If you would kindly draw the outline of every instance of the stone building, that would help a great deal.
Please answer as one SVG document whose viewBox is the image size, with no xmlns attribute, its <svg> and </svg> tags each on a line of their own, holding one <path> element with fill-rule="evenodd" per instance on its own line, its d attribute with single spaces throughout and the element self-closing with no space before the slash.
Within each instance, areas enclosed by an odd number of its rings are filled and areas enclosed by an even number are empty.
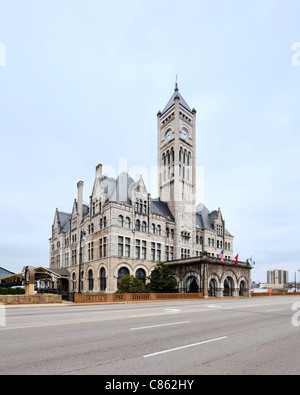
<svg viewBox="0 0 300 395">
<path fill-rule="evenodd" d="M 202 291 L 218 296 L 249 294 L 251 267 L 246 263 L 233 261 L 233 237 L 226 228 L 220 208 L 211 212 L 202 204 L 196 205 L 196 110 L 190 108 L 179 92 L 177 84 L 174 93 L 162 112 L 157 113 L 158 129 L 158 184 L 159 197 L 154 199 L 146 188 L 142 175 L 136 182 L 126 173 L 121 173 L 117 179 L 107 177 L 102 174 L 102 164 L 96 167 L 94 186 L 87 206 L 83 201 L 83 181 L 77 183 L 77 197 L 74 201 L 72 213 L 64 213 L 56 209 L 50 242 L 50 268 L 67 268 L 70 274 L 69 281 L 69 289 L 73 291 L 111 293 L 116 291 L 121 277 L 125 274 L 134 275 L 145 281 L 158 262 L 165 262 L 173 266 L 181 292 L 197 292 Z M 224 257 L 224 263 L 218 256 L 222 253 Z"/>
</svg>

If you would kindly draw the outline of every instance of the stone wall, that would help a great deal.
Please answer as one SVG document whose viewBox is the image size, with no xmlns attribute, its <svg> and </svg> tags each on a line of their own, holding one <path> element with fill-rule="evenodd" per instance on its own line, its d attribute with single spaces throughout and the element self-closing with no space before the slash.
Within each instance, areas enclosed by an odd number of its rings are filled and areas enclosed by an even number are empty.
<svg viewBox="0 0 300 395">
<path fill-rule="evenodd" d="M 107 303 L 130 302 L 140 302 L 155 301 L 178 300 L 188 300 L 203 299 L 203 293 L 191 294 L 180 294 L 178 293 L 162 294 L 149 293 L 145 294 L 109 294 L 92 294 L 76 293 L 74 296 L 74 303 Z"/>
<path fill-rule="evenodd" d="M 58 304 L 62 302 L 62 299 L 61 295 L 1 295 L 0 298 L 0 303 L 4 304 L 5 305 L 14 305 L 35 304 L 49 304 L 53 303 Z"/>
</svg>

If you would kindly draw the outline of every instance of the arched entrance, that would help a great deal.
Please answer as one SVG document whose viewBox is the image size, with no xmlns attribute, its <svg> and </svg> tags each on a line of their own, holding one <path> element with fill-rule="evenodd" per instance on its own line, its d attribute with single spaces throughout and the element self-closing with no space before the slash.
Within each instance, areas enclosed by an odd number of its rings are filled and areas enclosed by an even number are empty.
<svg viewBox="0 0 300 395">
<path fill-rule="evenodd" d="M 213 279 L 211 279 L 209 283 L 208 294 L 209 297 L 215 297 L 216 295 L 216 281 Z"/>
<path fill-rule="evenodd" d="M 241 281 L 239 291 L 239 296 L 243 296 L 241 297 L 247 296 L 246 293 L 247 293 L 246 288 L 246 283 L 245 281 Z"/>
<path fill-rule="evenodd" d="M 224 281 L 223 297 L 230 296 L 228 297 L 233 296 L 233 280 L 229 277 L 227 277 Z"/>
<path fill-rule="evenodd" d="M 192 276 L 188 278 L 186 284 L 186 293 L 198 293 L 200 289 L 200 285 L 198 279 L 196 277 Z"/>
</svg>

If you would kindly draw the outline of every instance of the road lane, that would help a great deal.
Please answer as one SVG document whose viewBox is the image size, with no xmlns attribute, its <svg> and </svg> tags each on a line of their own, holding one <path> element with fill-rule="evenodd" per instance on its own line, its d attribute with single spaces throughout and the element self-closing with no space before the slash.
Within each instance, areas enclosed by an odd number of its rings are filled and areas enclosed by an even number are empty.
<svg viewBox="0 0 300 395">
<path fill-rule="evenodd" d="M 261 366 L 260 372 L 266 371 L 271 367 L 280 375 L 282 360 L 276 368 L 270 362 L 262 366 L 261 361 L 265 361 L 265 355 L 274 356 L 274 343 L 278 348 L 277 355 L 283 355 L 285 360 L 289 358 L 284 348 L 293 349 L 293 362 L 300 360 L 299 352 L 291 345 L 299 343 L 299 328 L 295 328 L 291 323 L 293 303 L 300 301 L 299 297 L 266 298 L 230 300 L 206 301 L 171 302 L 152 304 L 136 304 L 105 306 L 74 306 L 7 310 L 7 327 L 0 329 L 0 349 L 1 355 L 0 374 L 192 374 L 223 373 L 230 374 L 229 361 L 235 369 L 243 372 L 252 371 L 257 372 L 257 366 Z M 177 352 L 158 355 L 154 358 L 143 358 L 143 356 L 177 348 Z M 203 342 L 227 336 L 227 339 L 217 344 Z M 286 360 L 285 368 L 293 372 L 292 363 Z M 131 330 L 131 328 L 153 327 L 146 330 Z M 176 325 L 187 320 L 188 324 Z M 187 345 L 196 345 L 187 349 Z M 255 355 L 259 356 L 257 361 Z"/>
</svg>

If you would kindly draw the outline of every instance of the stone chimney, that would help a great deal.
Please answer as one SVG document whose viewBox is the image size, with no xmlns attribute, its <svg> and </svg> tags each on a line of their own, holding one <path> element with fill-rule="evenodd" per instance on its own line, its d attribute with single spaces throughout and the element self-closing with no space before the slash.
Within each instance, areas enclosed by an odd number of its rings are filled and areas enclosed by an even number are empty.
<svg viewBox="0 0 300 395">
<path fill-rule="evenodd" d="M 77 197 L 78 202 L 78 206 L 79 220 L 79 225 L 81 224 L 83 216 L 83 187 L 84 183 L 83 181 L 79 181 L 77 184 L 77 191 L 78 199 Z"/>
<path fill-rule="evenodd" d="M 96 168 L 96 179 L 101 179 L 102 175 L 102 164 L 98 164 Z"/>
</svg>

